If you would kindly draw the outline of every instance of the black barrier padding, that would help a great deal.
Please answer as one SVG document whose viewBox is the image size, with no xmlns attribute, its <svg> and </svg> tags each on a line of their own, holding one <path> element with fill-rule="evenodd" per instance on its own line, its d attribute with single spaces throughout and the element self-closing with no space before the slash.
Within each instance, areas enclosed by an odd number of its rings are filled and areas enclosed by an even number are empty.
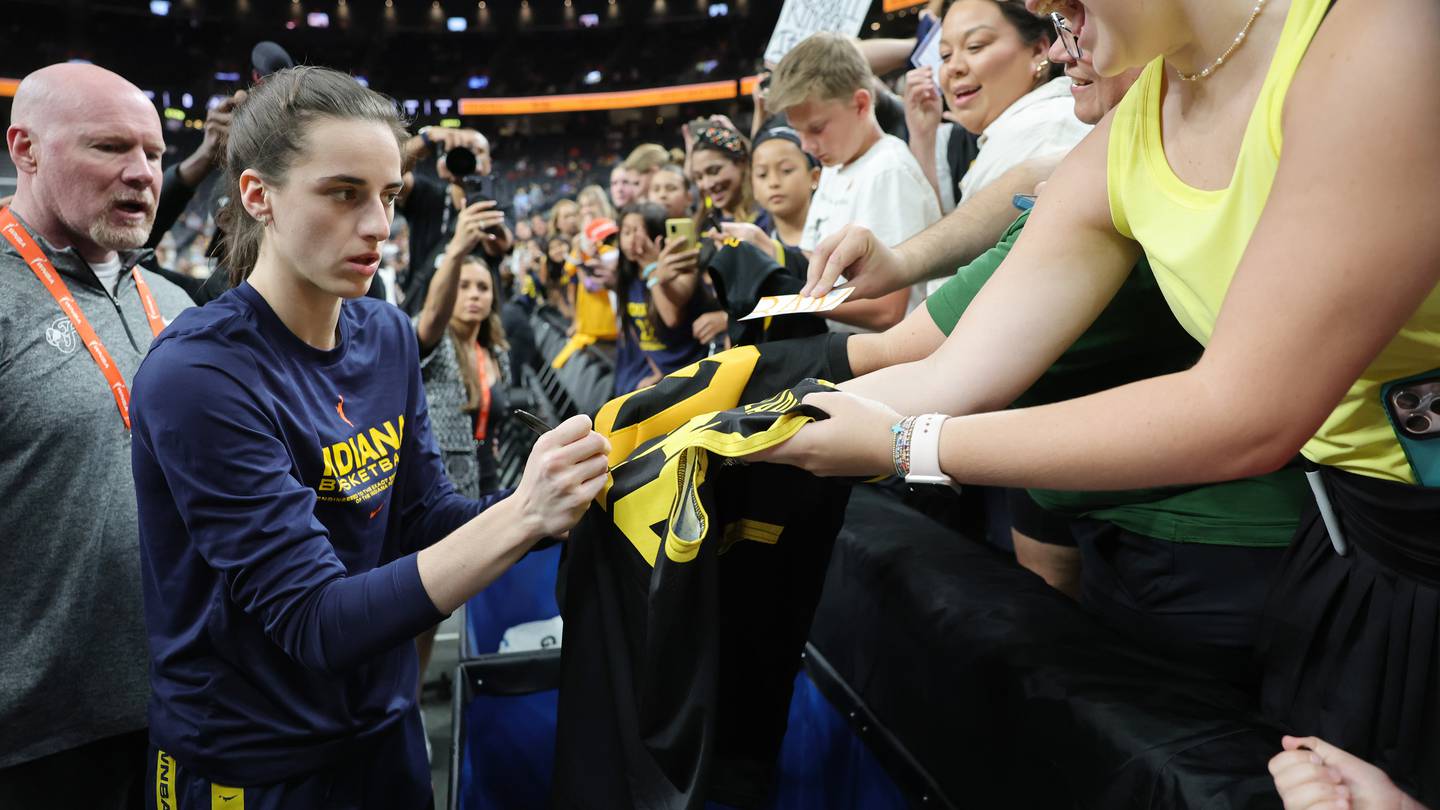
<svg viewBox="0 0 1440 810">
<path fill-rule="evenodd" d="M 943 801 L 959 808 L 1280 808 L 1265 764 L 1279 749 L 1282 730 L 1260 720 L 1254 696 L 1145 652 L 1095 622 L 1080 607 L 995 550 L 958 535 L 869 487 L 856 487 L 836 545 L 810 641 L 904 750 L 903 756 L 876 754 L 890 768 L 910 757 L 935 781 Z M 897 775 L 897 782 L 917 784 L 917 774 Z"/>
</svg>

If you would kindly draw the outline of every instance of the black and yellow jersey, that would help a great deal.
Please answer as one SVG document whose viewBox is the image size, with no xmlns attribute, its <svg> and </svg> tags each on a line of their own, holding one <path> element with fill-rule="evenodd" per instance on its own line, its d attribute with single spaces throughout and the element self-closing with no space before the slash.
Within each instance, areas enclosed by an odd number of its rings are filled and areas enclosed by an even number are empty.
<svg viewBox="0 0 1440 810">
<path fill-rule="evenodd" d="M 756 344 L 825 334 L 828 330 L 827 321 L 818 315 L 807 313 L 740 321 L 741 317 L 753 311 L 760 299 L 766 296 L 797 294 L 805 284 L 805 268 L 792 260 L 783 265 L 753 245 L 729 237 L 716 245 L 712 244 L 702 247 L 700 262 L 707 269 L 714 284 L 717 297 L 731 317 L 729 335 L 734 345 Z"/>
<path fill-rule="evenodd" d="M 784 730 L 793 679 L 849 495 L 849 483 L 818 478 L 794 467 L 736 463 L 730 460 L 784 441 L 821 413 L 799 403 L 807 393 L 833 387 L 811 379 L 762 399 L 743 402 L 800 369 L 824 367 L 823 337 L 733 349 L 672 374 L 659 384 L 607 404 L 597 418 L 597 428 L 612 440 L 612 480 L 571 534 L 560 601 L 566 625 L 554 786 L 557 808 L 699 808 L 708 800 L 741 807 L 757 806 L 768 793 Z"/>
</svg>

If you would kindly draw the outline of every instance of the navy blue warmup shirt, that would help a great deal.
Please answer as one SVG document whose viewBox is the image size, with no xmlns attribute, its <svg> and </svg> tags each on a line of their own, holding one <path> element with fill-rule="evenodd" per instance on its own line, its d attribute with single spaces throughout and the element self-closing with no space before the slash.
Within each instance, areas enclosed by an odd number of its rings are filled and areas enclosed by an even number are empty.
<svg viewBox="0 0 1440 810">
<path fill-rule="evenodd" d="M 138 504 L 146 621 L 151 655 L 151 740 L 186 767 L 215 781 L 242 786 L 269 784 L 362 756 L 364 740 L 390 728 L 413 707 L 418 688 L 414 636 L 443 618 L 421 585 L 414 552 L 452 532 L 499 497 L 477 502 L 460 497 L 447 479 L 429 425 L 413 328 L 399 308 L 366 297 L 342 303 L 336 349 L 316 350 L 290 332 L 253 287 L 245 283 L 205 307 L 186 311 L 157 338 L 133 380 L 133 459 Z"/>
</svg>

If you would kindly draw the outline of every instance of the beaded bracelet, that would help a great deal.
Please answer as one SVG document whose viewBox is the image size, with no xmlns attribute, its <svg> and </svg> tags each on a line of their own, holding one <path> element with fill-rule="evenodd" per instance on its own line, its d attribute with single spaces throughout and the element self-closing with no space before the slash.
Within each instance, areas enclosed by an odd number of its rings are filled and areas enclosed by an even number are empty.
<svg viewBox="0 0 1440 810">
<path fill-rule="evenodd" d="M 917 417 L 910 416 L 904 418 L 892 426 L 891 430 L 894 440 L 892 451 L 892 460 L 896 475 L 903 479 L 908 475 L 910 467 L 910 449 L 915 424 Z"/>
</svg>

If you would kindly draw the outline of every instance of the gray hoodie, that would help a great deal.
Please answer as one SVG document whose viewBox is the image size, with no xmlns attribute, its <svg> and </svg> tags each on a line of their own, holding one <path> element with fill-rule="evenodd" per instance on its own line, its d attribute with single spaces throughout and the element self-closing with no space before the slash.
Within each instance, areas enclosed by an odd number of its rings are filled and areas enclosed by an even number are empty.
<svg viewBox="0 0 1440 810">
<path fill-rule="evenodd" d="M 7 240 L 0 236 L 0 769 L 117 734 L 144 728 L 148 692 L 146 640 L 142 613 L 136 506 L 130 459 L 130 438 L 100 370 L 47 290 Z M 125 252 L 115 297 L 103 289 L 92 270 L 73 249 L 59 250 L 38 239 L 128 383 L 153 340 L 130 269 L 149 252 Z M 141 270 L 167 322 L 192 303 L 185 293 L 157 274 Z"/>
</svg>

